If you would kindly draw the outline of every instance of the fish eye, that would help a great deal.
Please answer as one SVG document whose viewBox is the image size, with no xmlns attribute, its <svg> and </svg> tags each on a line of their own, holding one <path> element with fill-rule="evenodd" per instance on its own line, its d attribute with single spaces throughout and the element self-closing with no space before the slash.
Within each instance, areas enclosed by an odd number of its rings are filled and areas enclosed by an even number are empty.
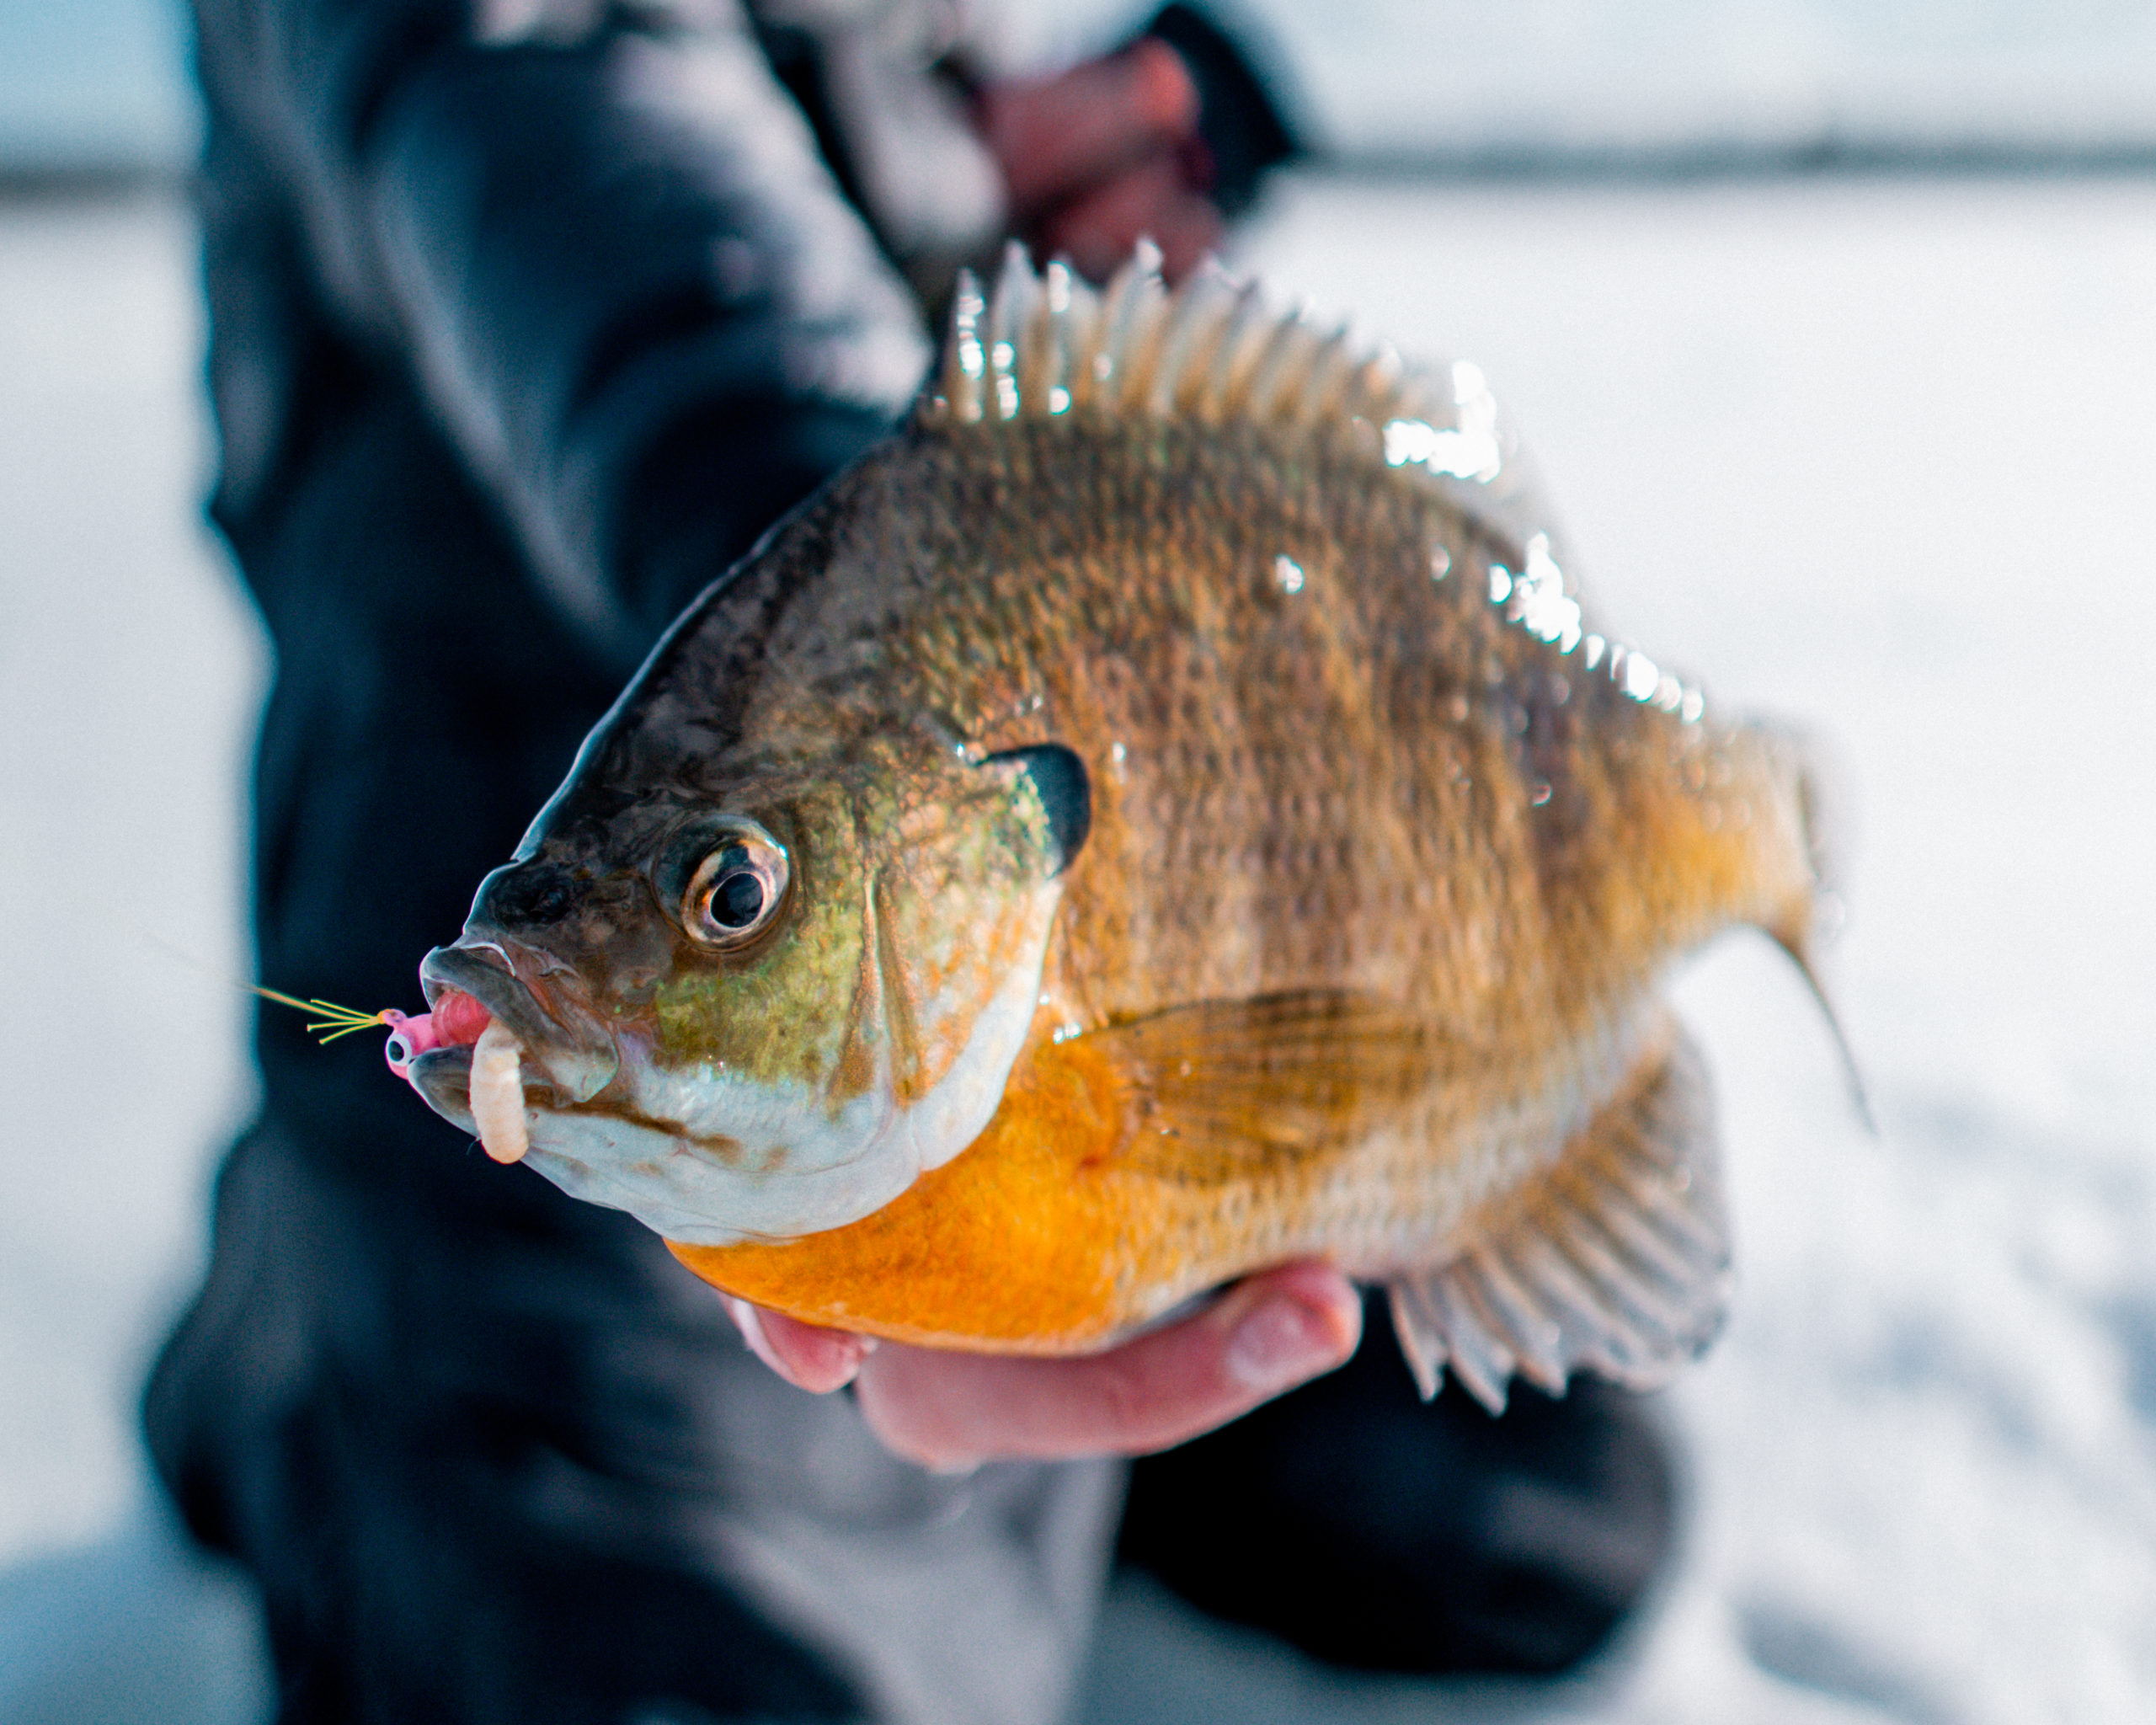
<svg viewBox="0 0 2156 1725">
<path fill-rule="evenodd" d="M 769 927 L 784 897 L 791 873 L 785 851 L 760 830 L 728 832 L 702 859 L 692 875 L 681 902 L 681 925 L 691 937 L 702 943 L 723 948 L 739 947 Z"/>
</svg>

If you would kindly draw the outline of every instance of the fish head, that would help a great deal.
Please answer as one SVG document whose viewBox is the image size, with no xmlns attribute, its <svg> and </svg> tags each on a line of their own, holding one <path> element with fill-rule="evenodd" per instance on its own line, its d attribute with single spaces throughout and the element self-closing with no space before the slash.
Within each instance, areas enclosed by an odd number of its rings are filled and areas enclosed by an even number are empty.
<svg viewBox="0 0 2156 1725">
<path fill-rule="evenodd" d="M 654 778 L 638 752 L 590 749 L 512 861 L 483 882 L 461 939 L 428 955 L 421 972 L 431 1002 L 446 988 L 472 995 L 520 1043 L 529 1160 L 571 1194 L 629 1210 L 668 1238 L 707 1246 L 792 1238 L 858 1220 L 963 1149 L 988 1124 L 1035 1017 L 1050 926 L 1086 820 L 1084 771 L 1070 752 L 1049 745 L 985 757 L 915 727 L 811 760 L 699 761 Z M 445 1047 L 419 1057 L 410 1079 L 438 1113 L 467 1124 L 473 1117 L 471 1049 Z"/>
</svg>

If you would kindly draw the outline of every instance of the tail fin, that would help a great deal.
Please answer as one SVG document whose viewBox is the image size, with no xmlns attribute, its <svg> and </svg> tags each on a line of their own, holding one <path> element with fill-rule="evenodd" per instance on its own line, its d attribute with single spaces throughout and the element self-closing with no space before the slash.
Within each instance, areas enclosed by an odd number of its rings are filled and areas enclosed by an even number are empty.
<svg viewBox="0 0 2156 1725">
<path fill-rule="evenodd" d="M 1861 1068 L 1815 962 L 1815 943 L 1838 932 L 1844 913 L 1838 883 L 1845 863 L 1849 821 L 1847 810 L 1849 772 L 1831 746 L 1815 733 L 1782 729 L 1779 734 L 1796 755 L 1795 789 L 1812 879 L 1810 895 L 1766 931 L 1796 966 L 1823 1015 L 1838 1053 L 1853 1104 L 1867 1132 L 1876 1138 L 1881 1135 Z"/>
<path fill-rule="evenodd" d="M 1793 932 L 1777 927 L 1768 932 L 1796 966 L 1822 1012 L 1838 1055 L 1853 1106 L 1868 1134 L 1876 1139 L 1881 1134 L 1870 1100 L 1867 1086 L 1853 1048 L 1816 967 L 1810 949 L 1810 930 L 1808 925 L 1804 930 Z"/>
</svg>

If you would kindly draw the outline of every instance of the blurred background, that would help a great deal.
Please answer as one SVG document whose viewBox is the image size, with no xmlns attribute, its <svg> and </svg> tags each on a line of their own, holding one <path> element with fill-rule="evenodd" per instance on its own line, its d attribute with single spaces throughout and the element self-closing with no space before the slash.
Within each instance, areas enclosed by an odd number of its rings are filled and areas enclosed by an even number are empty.
<svg viewBox="0 0 2156 1725">
<path fill-rule="evenodd" d="M 1690 1471 L 1685 1555 L 1656 1608 L 1590 1672 L 1560 1687 L 1351 1683 L 1268 1644 L 1213 1630 L 1136 1582 L 1117 1586 L 1078 1717 L 1090 1725 L 1169 1720 L 2137 1721 L 2156 1717 L 2156 6 L 2118 0 L 1248 1 L 1219 13 L 1269 72 L 1313 152 L 1277 182 L 1235 242 L 1237 265 L 1415 354 L 1478 359 L 1534 442 L 1603 618 L 1733 705 L 1801 722 L 1834 764 L 1849 921 L 1828 972 L 1882 1125 L 1875 1140 L 1854 1121 L 1816 1011 L 1764 942 L 1732 938 L 1689 968 L 1678 989 L 1722 1087 L 1742 1284 L 1718 1350 L 1664 1399 Z M 242 778 L 265 649 L 199 512 L 207 460 L 186 167 L 194 139 L 182 15 L 162 0 L 0 0 L 0 888 L 8 905 L 0 1043 L 0 1720 L 240 1722 L 264 1717 L 259 1630 L 243 1585 L 187 1555 L 147 1493 L 133 1403 L 150 1352 L 200 1271 L 207 1170 L 250 1097 L 243 1049 Z M 1118 40 L 1138 8 L 1022 0 L 1006 45 L 1012 66 L 1049 66 Z"/>
</svg>

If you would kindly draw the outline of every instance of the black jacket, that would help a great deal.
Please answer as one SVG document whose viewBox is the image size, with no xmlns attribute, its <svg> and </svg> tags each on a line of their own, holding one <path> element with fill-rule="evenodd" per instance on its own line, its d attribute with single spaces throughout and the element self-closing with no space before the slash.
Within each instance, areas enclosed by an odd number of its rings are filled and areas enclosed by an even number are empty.
<svg viewBox="0 0 2156 1725">
<path fill-rule="evenodd" d="M 929 355 L 920 312 L 842 194 L 746 20 L 724 5 L 616 10 L 517 41 L 476 41 L 459 0 L 198 0 L 199 65 L 210 120 L 201 187 L 221 475 L 213 510 L 270 626 L 278 663 L 256 781 L 257 931 L 264 980 L 302 996 L 411 1007 L 418 957 L 455 931 L 479 875 L 504 857 L 604 704 L 662 625 L 782 511 L 889 427 Z M 372 1057 L 313 1049 L 289 1017 L 271 1015 L 259 1037 L 273 1108 L 289 1082 L 312 1094 Z"/>
</svg>

